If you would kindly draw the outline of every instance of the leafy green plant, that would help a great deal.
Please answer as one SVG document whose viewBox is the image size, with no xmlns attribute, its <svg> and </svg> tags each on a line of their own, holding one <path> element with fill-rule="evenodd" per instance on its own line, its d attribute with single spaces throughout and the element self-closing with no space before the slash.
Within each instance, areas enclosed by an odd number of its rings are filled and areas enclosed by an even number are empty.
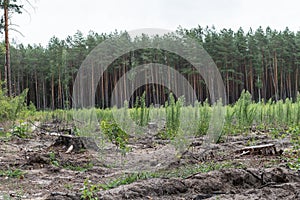
<svg viewBox="0 0 300 200">
<path fill-rule="evenodd" d="M 100 126 L 103 133 L 107 136 L 109 140 L 113 143 L 121 150 L 121 154 L 124 155 L 131 149 L 127 146 L 129 138 L 129 135 L 118 126 L 118 124 L 114 123 L 110 123 L 102 120 Z"/>
<path fill-rule="evenodd" d="M 57 161 L 56 156 L 54 152 L 50 152 L 49 155 L 50 159 L 50 163 L 55 166 L 57 167 L 61 165 L 60 164 L 58 160 Z"/>
<path fill-rule="evenodd" d="M 291 134 L 291 142 L 293 143 L 293 147 L 295 150 L 299 150 L 300 148 L 300 126 L 295 126 L 293 127 L 289 127 L 289 130 L 288 128 L 287 133 Z"/>
<path fill-rule="evenodd" d="M 9 169 L 7 170 L 0 170 L 0 176 L 4 176 L 14 178 L 22 178 L 24 175 L 26 173 L 21 170 L 19 169 L 11 170 L 13 169 Z"/>
<path fill-rule="evenodd" d="M 290 159 L 288 160 L 288 164 L 289 168 L 293 169 L 294 170 L 300 170 L 300 157 L 292 159 Z"/>
<path fill-rule="evenodd" d="M 287 162 L 288 167 L 294 170 L 300 170 L 300 151 L 298 146 L 297 148 L 289 149 L 285 150 L 283 154 L 282 155 L 283 160 L 286 160 Z"/>
<path fill-rule="evenodd" d="M 24 122 L 21 121 L 18 125 L 14 125 L 12 131 L 12 135 L 22 138 L 26 138 L 28 137 L 29 127 L 28 123 Z"/>
<path fill-rule="evenodd" d="M 95 194 L 99 191 L 99 187 L 96 185 L 91 183 L 91 182 L 88 178 L 84 180 L 82 191 L 81 198 L 87 200 L 98 200 L 98 197 L 95 196 L 98 194 Z"/>
</svg>

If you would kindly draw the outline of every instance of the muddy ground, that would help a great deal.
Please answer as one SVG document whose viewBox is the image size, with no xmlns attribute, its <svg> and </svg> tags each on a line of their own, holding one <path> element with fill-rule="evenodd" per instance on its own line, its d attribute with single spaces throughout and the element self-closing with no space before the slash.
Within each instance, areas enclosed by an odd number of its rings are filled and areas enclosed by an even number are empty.
<svg viewBox="0 0 300 200">
<path fill-rule="evenodd" d="M 291 149 L 292 145 L 288 137 L 284 139 L 275 139 L 266 133 L 254 131 L 245 135 L 223 137 L 223 141 L 219 144 L 203 145 L 203 137 L 194 138 L 188 150 L 178 154 L 170 141 L 160 139 L 155 132 L 150 130 L 147 134 L 139 138 L 131 138 L 129 145 L 131 150 L 125 157 L 120 154 L 118 149 L 115 145 L 107 143 L 99 149 L 95 148 L 84 149 L 88 146 L 85 141 L 82 145 L 77 142 L 64 142 L 61 137 L 54 134 L 50 134 L 43 129 L 38 128 L 32 132 L 28 138 L 22 138 L 14 137 L 9 140 L 0 139 L 0 171 L 21 170 L 26 173 L 14 176 L 10 174 L 1 174 L 0 179 L 0 199 L 81 199 L 84 190 L 86 191 L 94 185 L 99 185 L 92 194 L 99 199 L 198 199 L 300 199 L 300 171 L 289 169 L 288 162 L 285 155 L 286 149 Z M 132 183 L 106 190 L 98 184 L 107 185 L 115 180 L 121 180 L 125 177 L 136 172 L 150 174 L 148 178 L 144 176 Z M 59 124 L 49 125 L 53 132 L 58 132 Z M 76 148 L 70 149 L 71 144 Z M 83 186 L 85 180 L 87 185 Z"/>
</svg>

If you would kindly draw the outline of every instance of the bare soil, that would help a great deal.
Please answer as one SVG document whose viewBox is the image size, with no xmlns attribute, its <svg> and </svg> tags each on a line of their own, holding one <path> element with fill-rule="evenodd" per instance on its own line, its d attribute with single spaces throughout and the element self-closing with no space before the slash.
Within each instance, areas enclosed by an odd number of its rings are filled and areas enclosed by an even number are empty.
<svg viewBox="0 0 300 200">
<path fill-rule="evenodd" d="M 94 148 L 85 149 L 83 144 L 63 142 L 59 136 L 46 134 L 40 129 L 36 129 L 29 138 L 23 139 L 15 137 L 8 141 L 0 139 L 0 171 L 19 169 L 26 173 L 18 177 L 0 176 L 0 199 L 81 199 L 84 181 L 88 178 L 91 184 L 104 184 L 130 173 L 145 171 L 163 174 L 159 177 L 140 180 L 108 190 L 101 189 L 96 194 L 99 199 L 192 199 L 196 200 L 209 199 L 300 199 L 300 172 L 288 168 L 287 161 L 282 154 L 285 149 L 292 148 L 288 138 L 283 140 L 273 139 L 266 133 L 257 132 L 236 136 L 226 136 L 221 143 L 204 146 L 202 137 L 195 138 L 187 151 L 178 154 L 170 141 L 159 139 L 153 131 L 138 139 L 132 137 L 129 145 L 131 149 L 124 158 L 116 146 L 108 143 L 100 149 Z M 203 173 L 195 171 L 187 172 L 197 165 L 200 169 L 203 164 L 211 166 L 228 163 L 228 167 Z M 70 145 L 74 145 L 74 149 L 70 151 Z M 180 178 L 179 174 L 186 174 Z M 178 175 L 171 176 L 172 172 Z"/>
</svg>

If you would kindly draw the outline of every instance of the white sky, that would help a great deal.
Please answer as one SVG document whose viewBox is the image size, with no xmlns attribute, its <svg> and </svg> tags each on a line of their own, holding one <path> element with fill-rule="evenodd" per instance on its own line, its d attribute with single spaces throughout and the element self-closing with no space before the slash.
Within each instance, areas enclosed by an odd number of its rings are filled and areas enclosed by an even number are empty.
<svg viewBox="0 0 300 200">
<path fill-rule="evenodd" d="M 24 37 L 17 33 L 11 33 L 13 38 L 19 43 L 30 44 L 34 43 L 39 44 L 46 45 L 51 37 L 55 35 L 61 39 L 65 39 L 68 35 L 72 35 L 78 30 L 82 31 L 85 35 L 90 30 L 100 33 L 108 33 L 117 30 L 130 30 L 142 28 L 159 28 L 171 30 L 176 30 L 179 25 L 185 28 L 191 28 L 200 25 L 203 27 L 214 25 L 217 29 L 228 28 L 236 29 L 243 26 L 245 32 L 251 27 L 255 29 L 261 24 L 265 29 L 268 25 L 273 29 L 284 30 L 287 25 L 293 31 L 300 30 L 300 0 L 196 0 L 96 0 L 29 0 L 35 7 L 35 11 L 23 0 L 30 15 L 24 12 L 22 15 L 13 15 L 12 22 L 19 25 L 18 30 L 23 33 Z"/>
</svg>

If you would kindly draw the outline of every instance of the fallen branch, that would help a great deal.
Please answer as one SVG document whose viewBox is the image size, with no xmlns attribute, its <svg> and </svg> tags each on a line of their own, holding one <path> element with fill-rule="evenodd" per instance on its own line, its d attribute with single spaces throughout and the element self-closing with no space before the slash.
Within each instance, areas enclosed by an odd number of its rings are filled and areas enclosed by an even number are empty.
<svg viewBox="0 0 300 200">
<path fill-rule="evenodd" d="M 244 155 L 246 155 L 250 153 L 250 151 L 245 151 L 240 154 L 234 157 L 237 158 L 238 158 Z"/>
<path fill-rule="evenodd" d="M 276 185 L 276 182 L 269 182 L 257 188 L 260 189 L 261 189 L 268 186 L 272 185 Z"/>
</svg>

